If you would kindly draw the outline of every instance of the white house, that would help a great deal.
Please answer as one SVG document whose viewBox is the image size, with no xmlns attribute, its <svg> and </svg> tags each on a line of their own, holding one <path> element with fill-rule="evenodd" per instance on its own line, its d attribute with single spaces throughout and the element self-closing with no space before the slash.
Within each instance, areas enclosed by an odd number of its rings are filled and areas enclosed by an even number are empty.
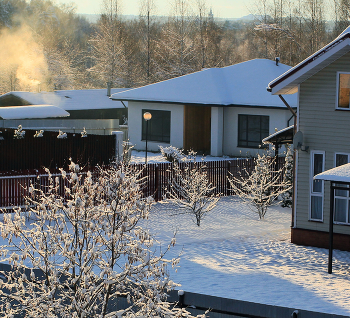
<svg viewBox="0 0 350 318">
<path fill-rule="evenodd" d="M 214 156 L 228 155 L 232 156 L 249 155 L 255 155 L 259 149 L 260 141 L 276 129 L 280 129 L 290 126 L 291 115 L 278 96 L 274 96 L 266 91 L 266 83 L 290 69 L 287 65 L 265 59 L 255 59 L 223 68 L 211 68 L 169 80 L 118 93 L 111 96 L 114 101 L 128 101 L 128 114 L 129 138 L 138 150 L 145 149 L 146 125 L 143 116 L 143 112 L 149 112 L 153 115 L 148 125 L 148 149 L 158 151 L 158 145 L 166 146 L 170 144 L 179 148 L 190 149 L 210 154 Z M 297 101 L 295 96 L 286 97 L 290 106 L 296 107 Z"/>
<path fill-rule="evenodd" d="M 49 92 L 25 92 L 17 91 L 9 92 L 0 96 L 0 126 L 8 128 L 14 128 L 21 124 L 24 128 L 57 130 L 60 129 L 69 132 L 81 131 L 85 127 L 89 133 L 98 134 L 110 134 L 111 131 L 120 130 L 119 122 L 122 126 L 127 120 L 127 103 L 120 102 L 116 103 L 109 98 L 110 94 L 120 92 L 126 89 L 89 89 L 85 90 L 64 90 Z M 67 117 L 62 119 L 57 118 L 65 116 Z M 52 111 L 56 108 L 56 112 Z"/>
</svg>

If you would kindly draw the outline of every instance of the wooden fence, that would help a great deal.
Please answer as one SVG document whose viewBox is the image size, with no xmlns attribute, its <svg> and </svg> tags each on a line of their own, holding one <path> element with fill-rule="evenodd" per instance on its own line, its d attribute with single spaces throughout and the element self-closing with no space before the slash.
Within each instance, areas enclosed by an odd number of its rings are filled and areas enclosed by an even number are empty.
<svg viewBox="0 0 350 318">
<path fill-rule="evenodd" d="M 244 171 L 250 172 L 255 168 L 254 159 L 231 159 L 233 160 L 211 161 L 197 163 L 207 171 L 209 180 L 215 188 L 214 193 L 224 196 L 233 194 L 228 182 L 227 177 L 231 174 L 236 177 L 244 175 Z M 41 187 L 48 185 L 48 175 L 39 173 L 23 175 L 0 176 L 0 209 L 11 209 L 15 206 L 23 206 L 25 203 L 26 190 L 31 183 Z M 140 164 L 132 166 L 137 170 L 142 170 L 142 177 L 147 177 L 143 190 L 145 196 L 153 196 L 157 202 L 162 199 L 168 186 L 172 165 L 171 163 L 159 163 L 157 164 L 149 164 L 146 166 Z M 277 167 L 281 167 L 284 163 L 284 158 L 279 158 Z M 187 163 L 181 163 L 179 168 L 183 168 Z"/>
<path fill-rule="evenodd" d="M 0 175 L 13 175 L 14 173 L 21 174 L 25 171 L 32 170 L 40 170 L 43 166 L 51 169 L 66 168 L 69 163 L 69 158 L 78 163 L 82 166 L 90 169 L 98 164 L 109 164 L 111 160 L 115 157 L 115 151 L 116 143 L 114 135 L 88 135 L 83 138 L 78 134 L 67 133 L 67 137 L 63 139 L 57 138 L 58 132 L 53 132 L 45 131 L 42 137 L 38 137 L 34 138 L 35 130 L 26 130 L 24 139 L 14 139 L 14 130 L 1 128 L 0 131 Z"/>
</svg>

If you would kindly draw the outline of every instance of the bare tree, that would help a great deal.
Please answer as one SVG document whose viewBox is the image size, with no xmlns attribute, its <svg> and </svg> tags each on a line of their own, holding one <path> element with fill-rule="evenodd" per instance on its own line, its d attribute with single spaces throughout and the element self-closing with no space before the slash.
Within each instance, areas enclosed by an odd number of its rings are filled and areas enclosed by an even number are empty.
<svg viewBox="0 0 350 318">
<path fill-rule="evenodd" d="M 219 199 L 219 195 L 214 194 L 215 187 L 209 182 L 205 164 L 194 161 L 190 162 L 181 165 L 174 160 L 172 171 L 171 169 L 169 172 L 171 176 L 169 182 L 169 188 L 165 195 L 164 202 L 173 204 L 175 207 L 180 209 L 180 213 L 188 213 L 195 217 L 196 226 L 200 226 L 201 222 L 207 213 L 211 211 L 216 205 Z M 196 156 L 193 152 L 191 155 Z"/>
<path fill-rule="evenodd" d="M 124 48 L 124 42 L 123 23 L 120 16 L 120 0 L 104 0 L 104 12 L 101 16 L 97 26 L 97 30 L 93 37 L 90 40 L 93 51 L 93 66 L 89 69 L 95 76 L 99 82 L 99 85 L 105 86 L 106 81 L 112 83 L 118 87 L 124 87 L 124 79 L 126 76 L 125 70 L 126 70 L 127 59 Z"/>
<path fill-rule="evenodd" d="M 276 205 L 278 203 L 278 199 L 281 194 L 289 190 L 291 186 L 286 186 L 286 181 L 282 181 L 282 177 L 284 168 L 275 171 L 275 160 L 266 154 L 260 155 L 259 153 L 258 156 L 255 160 L 255 165 L 254 169 L 250 174 L 246 169 L 240 178 L 234 177 L 232 174 L 228 179 L 232 189 L 236 195 L 238 195 L 241 200 L 246 203 L 248 207 L 259 215 L 259 219 L 263 219 L 267 211 L 268 207 L 275 203 Z"/>
<path fill-rule="evenodd" d="M 18 208 L 12 213 L 5 213 L 3 221 L 0 225 L 0 234 L 7 244 L 1 247 L 1 262 L 8 263 L 12 266 L 9 271 L 2 271 L 0 277 L 0 312 L 3 317 L 12 317 L 18 314 L 27 317 L 167 317 L 192 317 L 187 311 L 173 306 L 166 301 L 167 292 L 177 285 L 168 278 L 167 267 L 176 265 L 180 259 L 165 259 L 165 253 L 176 242 L 173 238 L 166 249 L 161 251 L 154 246 L 155 241 L 151 234 L 141 226 L 141 221 L 147 219 L 153 201 L 152 198 L 143 198 L 141 172 L 136 172 L 127 166 L 111 167 L 105 170 L 100 170 L 96 176 L 88 172 L 84 178 L 80 171 L 80 167 L 71 161 L 70 171 L 61 170 L 61 176 L 52 176 L 48 170 L 50 184 L 46 187 L 36 188 L 33 184 L 29 189 L 30 196 L 28 200 L 29 211 L 25 212 Z M 119 298 L 126 298 L 128 305 L 123 309 L 114 309 Z"/>
</svg>

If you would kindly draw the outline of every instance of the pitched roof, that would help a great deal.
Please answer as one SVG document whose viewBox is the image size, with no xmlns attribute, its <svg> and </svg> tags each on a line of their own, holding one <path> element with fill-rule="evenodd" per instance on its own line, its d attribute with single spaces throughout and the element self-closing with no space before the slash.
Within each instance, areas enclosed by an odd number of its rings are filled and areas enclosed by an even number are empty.
<svg viewBox="0 0 350 318">
<path fill-rule="evenodd" d="M 41 92 L 39 93 L 16 91 L 9 92 L 0 96 L 0 99 L 7 97 L 10 95 L 16 96 L 29 104 L 36 105 L 52 105 L 57 106 L 65 110 L 103 109 L 120 108 L 124 108 L 124 105 L 120 102 L 117 103 L 111 100 L 107 95 L 107 89 L 87 89 L 85 90 L 60 90 L 52 92 Z M 111 89 L 111 93 L 117 93 L 126 90 L 125 88 L 123 89 Z"/>
<path fill-rule="evenodd" d="M 256 106 L 277 107 L 286 108 L 277 96 L 273 96 L 265 90 L 268 82 L 286 71 L 291 67 L 280 63 L 277 67 L 276 62 L 265 59 L 255 59 L 249 61 L 221 68 L 212 68 L 189 74 L 183 76 L 114 94 L 110 97 L 115 100 L 128 101 L 139 101 L 190 104 L 236 106 Z M 297 103 L 296 96 L 289 96 L 287 101 L 292 107 L 296 107 Z"/>
<path fill-rule="evenodd" d="M 292 143 L 293 141 L 294 129 L 294 125 L 292 125 L 290 126 L 275 132 L 262 140 L 263 144 L 267 144 L 271 143 L 271 144 L 275 143 L 282 144 Z"/>
<path fill-rule="evenodd" d="M 348 163 L 328 170 L 314 176 L 314 179 L 319 180 L 331 181 L 336 182 L 343 182 L 350 183 L 350 163 Z"/>
<path fill-rule="evenodd" d="M 337 38 L 313 54 L 269 83 L 268 90 L 272 92 L 272 94 L 292 94 L 298 91 L 298 85 L 328 65 L 342 56 L 350 50 L 350 27 L 347 27 Z"/>
<path fill-rule="evenodd" d="M 20 106 L 0 107 L 0 117 L 5 120 L 12 119 L 30 119 L 45 118 L 64 117 L 68 117 L 69 113 L 59 107 L 50 105 L 29 105 L 27 106 Z"/>
</svg>

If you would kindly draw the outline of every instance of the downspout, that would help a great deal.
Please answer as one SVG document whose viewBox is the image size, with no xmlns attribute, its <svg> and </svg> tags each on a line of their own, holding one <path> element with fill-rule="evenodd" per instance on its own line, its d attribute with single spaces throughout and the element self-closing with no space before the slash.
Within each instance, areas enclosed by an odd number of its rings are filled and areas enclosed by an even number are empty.
<svg viewBox="0 0 350 318">
<path fill-rule="evenodd" d="M 291 227 L 294 228 L 294 221 L 295 209 L 296 209 L 294 200 L 296 195 L 296 189 L 295 185 L 296 181 L 296 149 L 293 149 L 293 191 L 292 210 L 292 216 Z M 294 123 L 293 134 L 294 136 L 297 131 L 297 115 L 295 111 L 290 106 L 283 97 L 282 95 L 278 95 L 279 97 L 285 105 L 290 111 L 293 115 L 294 119 Z"/>
</svg>

